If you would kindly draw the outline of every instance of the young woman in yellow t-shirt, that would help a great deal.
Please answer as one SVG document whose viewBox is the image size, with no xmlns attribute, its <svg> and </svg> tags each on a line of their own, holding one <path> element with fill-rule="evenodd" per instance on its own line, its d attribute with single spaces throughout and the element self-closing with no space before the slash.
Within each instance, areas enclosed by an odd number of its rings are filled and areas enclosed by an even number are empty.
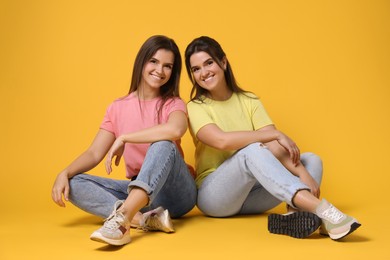
<svg viewBox="0 0 390 260">
<path fill-rule="evenodd" d="M 322 234 L 326 234 L 335 240 L 341 239 L 360 226 L 359 222 L 354 218 L 344 214 L 324 199 L 320 200 L 320 185 L 322 174 L 322 163 L 319 157 L 311 153 L 301 155 L 298 147 L 287 135 L 278 130 L 269 118 L 259 99 L 251 93 L 246 92 L 238 86 L 226 55 L 218 42 L 211 38 L 203 36 L 193 40 L 187 47 L 185 53 L 186 68 L 193 86 L 191 93 L 191 99 L 187 106 L 190 120 L 190 130 L 196 146 L 196 165 L 198 192 L 197 207 L 206 214 L 215 217 L 226 217 L 239 214 L 252 214 L 261 213 L 273 208 L 283 201 L 289 205 L 290 212 L 284 215 L 270 214 L 268 227 L 270 232 L 300 238 L 309 236 L 323 223 Z"/>
</svg>

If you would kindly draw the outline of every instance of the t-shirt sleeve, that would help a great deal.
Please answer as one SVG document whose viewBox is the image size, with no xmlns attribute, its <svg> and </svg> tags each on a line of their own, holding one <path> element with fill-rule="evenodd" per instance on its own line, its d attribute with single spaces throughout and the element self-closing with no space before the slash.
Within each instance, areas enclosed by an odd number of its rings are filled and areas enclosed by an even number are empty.
<svg viewBox="0 0 390 260">
<path fill-rule="evenodd" d="M 201 104 L 192 101 L 187 104 L 188 114 L 190 122 L 190 127 L 195 136 L 199 130 L 204 126 L 211 123 L 215 123 L 214 122 L 209 114 L 205 109 L 205 108 L 206 107 Z"/>
<path fill-rule="evenodd" d="M 187 116 L 187 111 L 186 106 L 184 102 L 181 98 L 175 98 L 170 101 L 169 102 L 168 100 L 169 104 L 167 107 L 167 114 L 168 116 L 171 112 L 178 111 L 183 111 Z"/>
<path fill-rule="evenodd" d="M 255 130 L 257 130 L 268 125 L 272 125 L 273 123 L 271 119 L 265 109 L 262 103 L 259 99 L 251 99 L 253 111 L 252 116 L 252 123 Z"/>
<path fill-rule="evenodd" d="M 101 129 L 108 131 L 112 133 L 115 133 L 114 129 L 113 106 L 114 105 L 111 105 L 107 108 L 106 113 L 100 126 L 100 130 Z"/>
</svg>

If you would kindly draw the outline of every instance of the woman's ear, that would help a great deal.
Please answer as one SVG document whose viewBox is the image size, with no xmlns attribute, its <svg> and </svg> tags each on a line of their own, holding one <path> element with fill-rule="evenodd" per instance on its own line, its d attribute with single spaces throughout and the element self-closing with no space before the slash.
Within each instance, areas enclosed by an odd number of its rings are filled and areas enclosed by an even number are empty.
<svg viewBox="0 0 390 260">
<path fill-rule="evenodd" d="M 225 55 L 222 59 L 222 65 L 224 70 L 226 70 L 227 66 L 227 59 Z"/>
</svg>

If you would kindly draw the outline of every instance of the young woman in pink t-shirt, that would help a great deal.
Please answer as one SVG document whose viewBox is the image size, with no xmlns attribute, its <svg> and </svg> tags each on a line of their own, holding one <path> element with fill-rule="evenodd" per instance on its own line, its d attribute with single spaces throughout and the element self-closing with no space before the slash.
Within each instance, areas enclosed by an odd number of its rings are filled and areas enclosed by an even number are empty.
<svg viewBox="0 0 390 260">
<path fill-rule="evenodd" d="M 160 230 L 166 232 L 174 232 L 170 216 L 176 218 L 185 214 L 193 208 L 196 202 L 197 192 L 191 168 L 184 162 L 180 139 L 187 130 L 187 117 L 186 106 L 179 96 L 179 82 L 182 62 L 178 47 L 172 39 L 157 35 L 149 38 L 142 46 L 135 60 L 131 85 L 128 95 L 113 102 L 108 108 L 106 114 L 98 132 L 90 147 L 77 158 L 57 176 L 52 189 L 52 199 L 61 207 L 65 206 L 63 198 L 89 213 L 106 218 L 104 225 L 90 236 L 92 240 L 115 245 L 124 245 L 131 241 L 129 228 L 136 227 L 148 230 Z M 124 158 L 127 180 L 117 180 L 95 176 L 85 173 L 97 166 L 106 155 L 105 167 L 108 174 L 112 172 L 112 160 L 118 165 L 121 157 Z"/>
</svg>

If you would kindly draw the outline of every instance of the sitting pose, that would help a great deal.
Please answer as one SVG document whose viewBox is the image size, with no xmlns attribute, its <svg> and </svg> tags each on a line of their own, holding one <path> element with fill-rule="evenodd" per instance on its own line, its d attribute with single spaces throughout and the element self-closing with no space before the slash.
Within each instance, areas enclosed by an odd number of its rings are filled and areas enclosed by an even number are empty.
<svg viewBox="0 0 390 260">
<path fill-rule="evenodd" d="M 197 194 L 193 173 L 183 159 L 183 153 L 180 143 L 181 138 L 187 130 L 188 121 L 185 103 L 179 98 L 179 82 L 182 62 L 178 47 L 174 41 L 164 36 L 153 36 L 144 43 L 139 51 L 135 61 L 130 89 L 128 95 L 113 102 L 108 108 L 106 114 L 98 132 L 90 147 L 61 172 L 57 176 L 52 189 L 52 199 L 60 206 L 65 206 L 63 197 L 85 211 L 106 219 L 105 224 L 91 235 L 90 239 L 114 245 L 123 245 L 131 241 L 129 230 L 131 226 L 149 230 L 174 231 L 170 217 L 177 218 L 187 213 L 195 206 Z M 99 164 L 106 155 L 106 171 L 110 175 L 112 159 L 117 166 L 123 154 L 126 168 L 126 177 L 130 180 L 117 180 L 84 174 Z"/>
<path fill-rule="evenodd" d="M 198 192 L 197 206 L 204 214 L 215 217 L 226 217 L 239 214 L 256 214 L 272 209 L 283 201 L 289 205 L 289 215 L 270 214 L 268 228 L 271 233 L 283 234 L 298 238 L 308 237 L 321 226 L 321 222 L 324 226 L 322 232 L 327 234 L 334 240 L 340 239 L 357 229 L 360 225 L 356 219 L 341 212 L 326 200 L 320 200 L 320 184 L 322 176 L 322 163 L 319 157 L 311 153 L 300 154 L 299 148 L 289 137 L 277 129 L 267 114 L 260 101 L 254 94 L 243 90 L 237 84 L 227 57 L 219 43 L 212 38 L 203 36 L 193 40 L 187 47 L 185 53 L 185 65 L 192 84 L 191 99 L 187 106 L 190 123 L 190 130 L 196 147 L 195 158 Z"/>
</svg>

